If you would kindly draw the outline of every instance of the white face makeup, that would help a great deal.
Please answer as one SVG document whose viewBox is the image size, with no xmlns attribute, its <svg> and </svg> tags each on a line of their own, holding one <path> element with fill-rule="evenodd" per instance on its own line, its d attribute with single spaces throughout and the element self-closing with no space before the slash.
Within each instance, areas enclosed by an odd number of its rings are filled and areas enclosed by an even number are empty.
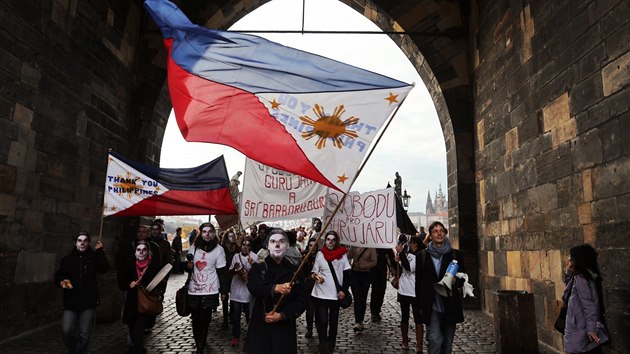
<svg viewBox="0 0 630 354">
<path fill-rule="evenodd" d="M 236 237 L 235 234 L 231 233 L 230 232 L 227 236 L 228 238 L 228 242 L 233 243 L 237 242 L 236 241 Z"/>
<path fill-rule="evenodd" d="M 288 248 L 288 240 L 284 235 L 280 234 L 274 234 L 269 237 L 268 244 L 268 249 L 272 258 L 277 261 L 280 261 L 285 255 Z"/>
<path fill-rule="evenodd" d="M 207 242 L 216 237 L 216 231 L 210 227 L 208 225 L 201 230 L 201 235 L 203 240 Z"/>
<path fill-rule="evenodd" d="M 327 237 L 326 235 L 325 244 L 326 248 L 330 250 L 334 249 L 336 245 L 336 237 L 332 235 L 328 235 Z"/>
<path fill-rule="evenodd" d="M 148 256 L 148 249 L 147 245 L 143 244 L 139 244 L 136 248 L 135 252 L 135 256 L 138 261 L 145 261 Z"/>
<path fill-rule="evenodd" d="M 89 245 L 89 240 L 87 236 L 83 235 L 77 237 L 75 245 L 76 245 L 76 247 L 79 252 L 85 252 L 87 249 Z"/>
</svg>

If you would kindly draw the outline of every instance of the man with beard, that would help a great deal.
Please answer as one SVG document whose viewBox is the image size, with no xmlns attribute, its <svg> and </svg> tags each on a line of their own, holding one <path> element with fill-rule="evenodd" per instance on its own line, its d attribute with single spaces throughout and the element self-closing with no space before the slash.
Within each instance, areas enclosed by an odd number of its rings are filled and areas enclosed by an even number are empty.
<svg viewBox="0 0 630 354">
<path fill-rule="evenodd" d="M 227 296 L 229 285 L 227 281 L 227 267 L 225 251 L 218 243 L 215 227 L 210 222 L 199 225 L 200 234 L 190 248 L 187 254 L 192 255 L 192 260 L 187 262 L 187 271 L 192 272 L 188 290 L 188 304 L 191 311 L 193 334 L 196 346 L 196 354 L 203 354 L 206 344 L 206 340 L 213 309 L 219 305 L 219 299 L 224 300 Z"/>
<path fill-rule="evenodd" d="M 168 241 L 164 239 L 162 235 L 163 227 L 161 222 L 157 219 L 152 223 L 151 228 L 150 241 L 154 242 L 159 245 L 160 261 L 160 269 L 167 264 L 172 264 L 172 260 L 173 254 L 171 247 Z"/>
<path fill-rule="evenodd" d="M 268 229 L 266 224 L 260 224 L 257 231 L 252 237 L 252 251 L 260 255 L 259 253 L 261 249 L 266 249 L 266 238 Z"/>
<path fill-rule="evenodd" d="M 97 286 L 97 273 L 107 273 L 109 266 L 101 241 L 97 241 L 94 250 L 90 247 L 90 238 L 87 232 L 81 231 L 75 239 L 75 246 L 70 253 L 61 260 L 60 266 L 55 275 L 55 284 L 63 289 L 63 310 L 62 325 L 63 339 L 69 353 L 88 353 L 90 334 L 96 306 L 100 303 Z M 74 334 L 78 326 L 78 335 Z"/>
<path fill-rule="evenodd" d="M 284 258 L 289 242 L 287 235 L 282 229 L 274 228 L 269 231 L 268 248 L 270 254 L 264 261 L 253 265 L 249 275 L 247 286 L 251 294 L 255 297 L 255 301 L 247 335 L 245 348 L 246 352 L 253 354 L 297 354 L 297 340 L 296 319 L 305 311 L 308 297 L 302 278 L 298 277 L 292 285 L 291 280 L 296 268 Z M 286 295 L 276 311 L 273 311 L 276 304 L 282 295 Z"/>
<path fill-rule="evenodd" d="M 448 267 L 453 260 L 458 260 L 459 272 L 465 273 L 463 257 L 460 251 L 451 247 L 450 240 L 446 237 L 447 231 L 441 222 L 435 221 L 429 227 L 429 233 L 431 240 L 426 250 L 421 251 L 420 257 L 416 257 L 416 299 L 419 303 L 422 321 L 426 326 L 426 336 L 428 353 L 438 353 L 451 354 L 455 334 L 456 324 L 464 321 L 461 299 L 457 290 L 463 286 L 464 279 L 453 278 L 453 295 L 449 297 L 440 296 L 434 289 L 434 284 L 443 278 Z"/>
</svg>

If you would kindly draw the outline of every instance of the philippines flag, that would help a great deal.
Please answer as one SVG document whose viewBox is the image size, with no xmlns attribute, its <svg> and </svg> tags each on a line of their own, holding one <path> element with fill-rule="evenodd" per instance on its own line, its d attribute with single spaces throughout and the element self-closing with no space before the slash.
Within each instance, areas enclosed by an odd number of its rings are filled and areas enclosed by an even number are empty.
<svg viewBox="0 0 630 354">
<path fill-rule="evenodd" d="M 168 85 L 178 125 L 186 141 L 219 143 L 233 147 L 252 159 L 278 169 L 294 173 L 341 191 L 348 191 L 360 165 L 377 133 L 410 91 L 412 85 L 327 58 L 281 45 L 256 36 L 210 29 L 194 25 L 177 6 L 166 0 L 146 0 L 144 5 L 162 31 L 168 51 Z"/>
<path fill-rule="evenodd" d="M 203 165 L 191 168 L 164 169 L 148 166 L 128 159 L 116 153 L 110 151 L 108 161 L 104 198 L 104 216 L 185 215 L 236 214 L 237 212 L 229 192 L 229 181 L 223 156 Z"/>
</svg>

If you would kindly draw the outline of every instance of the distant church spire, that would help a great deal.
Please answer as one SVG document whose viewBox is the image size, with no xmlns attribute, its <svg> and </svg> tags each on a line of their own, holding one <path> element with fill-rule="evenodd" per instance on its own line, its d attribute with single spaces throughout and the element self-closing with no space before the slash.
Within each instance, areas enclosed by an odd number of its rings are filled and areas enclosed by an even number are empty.
<svg viewBox="0 0 630 354">
<path fill-rule="evenodd" d="M 430 192 L 429 190 L 427 195 L 426 210 L 426 214 L 434 214 L 435 212 L 433 205 L 433 203 L 431 197 Z"/>
</svg>

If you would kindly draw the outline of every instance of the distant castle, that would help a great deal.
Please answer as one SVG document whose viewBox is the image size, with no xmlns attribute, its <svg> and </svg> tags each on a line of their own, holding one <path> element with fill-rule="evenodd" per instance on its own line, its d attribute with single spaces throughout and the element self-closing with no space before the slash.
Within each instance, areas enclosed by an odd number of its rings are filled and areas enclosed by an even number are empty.
<svg viewBox="0 0 630 354">
<path fill-rule="evenodd" d="M 442 190 L 441 184 L 439 184 L 439 189 L 435 192 L 433 200 L 431 197 L 430 191 L 428 191 L 427 196 L 426 208 L 425 212 L 413 212 L 408 214 L 413 223 L 417 229 L 421 226 L 427 226 L 435 221 L 439 221 L 448 226 L 448 204 L 446 196 Z"/>
<path fill-rule="evenodd" d="M 439 188 L 435 195 L 433 202 L 429 190 L 427 196 L 426 209 L 425 213 L 428 215 L 434 214 L 438 214 L 448 210 L 448 205 L 446 197 L 442 191 L 441 184 L 439 184 Z"/>
</svg>

